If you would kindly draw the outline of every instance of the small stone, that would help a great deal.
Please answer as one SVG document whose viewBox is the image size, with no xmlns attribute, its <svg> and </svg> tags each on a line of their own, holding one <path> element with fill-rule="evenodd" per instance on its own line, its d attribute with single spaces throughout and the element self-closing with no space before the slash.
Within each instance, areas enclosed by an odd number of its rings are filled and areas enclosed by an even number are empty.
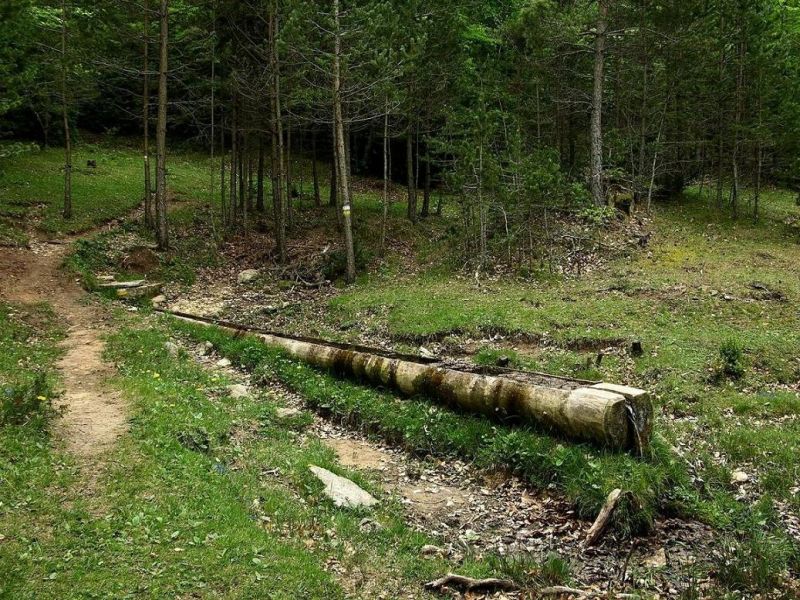
<svg viewBox="0 0 800 600">
<path fill-rule="evenodd" d="M 236 399 L 246 398 L 250 397 L 250 393 L 248 389 L 245 385 L 241 384 L 235 384 L 227 386 L 228 394 L 231 398 Z"/>
<path fill-rule="evenodd" d="M 237 278 L 238 284 L 247 283 L 252 281 L 258 277 L 260 273 L 257 269 L 248 269 L 240 272 Z"/>
<path fill-rule="evenodd" d="M 309 465 L 310 470 L 325 486 L 323 493 L 334 502 L 337 507 L 359 508 L 360 507 L 370 507 L 378 503 L 378 500 L 349 479 L 337 475 L 323 468 L 313 465 Z"/>
<path fill-rule="evenodd" d="M 662 546 L 652 554 L 644 559 L 643 564 L 646 568 L 657 569 L 664 568 L 667 564 L 667 560 L 665 550 Z"/>
<path fill-rule="evenodd" d="M 428 349 L 423 346 L 422 345 L 419 349 L 419 354 L 424 358 L 434 358 L 434 354 Z"/>
<path fill-rule="evenodd" d="M 151 302 L 153 306 L 159 306 L 165 303 L 166 302 L 166 298 L 163 294 L 155 296 L 151 301 Z"/>
<path fill-rule="evenodd" d="M 222 368 L 230 367 L 232 363 L 231 362 L 228 358 L 222 358 L 216 362 L 216 366 Z"/>
<path fill-rule="evenodd" d="M 437 546 L 428 544 L 429 545 L 424 545 L 421 549 L 421 554 L 424 556 L 440 556 L 444 555 L 445 551 L 441 548 Z"/>
<path fill-rule="evenodd" d="M 359 530 L 363 533 L 369 533 L 383 530 L 383 526 L 379 523 L 372 519 L 365 518 L 360 521 L 359 526 Z"/>
<path fill-rule="evenodd" d="M 171 357 L 177 357 L 179 353 L 179 349 L 178 345 L 171 341 L 168 341 L 163 344 L 165 349 Z"/>
<path fill-rule="evenodd" d="M 748 474 L 740 470 L 736 470 L 732 474 L 731 482 L 740 484 L 747 482 L 749 478 Z"/>
<path fill-rule="evenodd" d="M 286 419 L 296 417 L 300 415 L 301 411 L 295 408 L 287 407 L 280 407 L 276 409 L 276 414 L 278 418 L 282 419 Z"/>
<path fill-rule="evenodd" d="M 213 344 L 209 341 L 205 341 L 201 346 L 201 350 L 205 356 L 212 352 L 214 348 Z"/>
</svg>

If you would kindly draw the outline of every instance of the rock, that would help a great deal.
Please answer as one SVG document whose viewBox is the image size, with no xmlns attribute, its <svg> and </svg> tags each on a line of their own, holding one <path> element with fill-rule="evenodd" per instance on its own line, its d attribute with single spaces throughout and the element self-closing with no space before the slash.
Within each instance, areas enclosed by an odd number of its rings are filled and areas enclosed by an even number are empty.
<svg viewBox="0 0 800 600">
<path fill-rule="evenodd" d="M 653 569 L 659 569 L 664 568 L 667 564 L 667 560 L 665 550 L 662 546 L 652 554 L 643 560 L 643 566 Z"/>
<path fill-rule="evenodd" d="M 423 346 L 419 347 L 419 354 L 424 358 L 434 358 L 434 354 L 428 349 Z"/>
<path fill-rule="evenodd" d="M 248 269 L 240 272 L 237 278 L 238 284 L 247 283 L 252 281 L 258 277 L 260 273 L 257 269 Z"/>
<path fill-rule="evenodd" d="M 229 396 L 234 399 L 246 398 L 250 397 L 250 393 L 248 389 L 245 385 L 241 384 L 235 384 L 227 386 L 228 394 Z"/>
<path fill-rule="evenodd" d="M 496 361 L 496 365 L 500 367 L 508 367 L 510 363 L 510 358 L 505 355 L 501 355 L 503 356 L 498 357 Z"/>
<path fill-rule="evenodd" d="M 359 508 L 360 507 L 370 507 L 378 503 L 377 499 L 350 480 L 340 476 L 320 467 L 313 465 L 309 465 L 310 471 L 325 485 L 324 494 L 333 501 L 337 507 Z"/>
<path fill-rule="evenodd" d="M 232 363 L 231 362 L 230 360 L 226 358 L 222 358 L 216 362 L 216 366 L 222 368 L 230 367 Z"/>
<path fill-rule="evenodd" d="M 424 556 L 441 556 L 445 554 L 444 549 L 434 545 L 424 545 L 421 549 L 421 554 Z"/>
<path fill-rule="evenodd" d="M 363 533 L 370 533 L 383 530 L 384 528 L 381 524 L 372 519 L 365 518 L 360 521 L 359 526 L 359 530 Z"/>
<path fill-rule="evenodd" d="M 204 355 L 208 355 L 212 352 L 214 348 L 213 344 L 209 341 L 205 341 L 201 346 L 201 350 Z"/>
<path fill-rule="evenodd" d="M 740 484 L 747 482 L 749 478 L 748 474 L 740 470 L 736 470 L 732 474 L 731 482 Z"/>
<path fill-rule="evenodd" d="M 151 299 L 151 302 L 153 306 L 159 306 L 165 303 L 166 301 L 166 297 L 162 294 L 160 294 Z"/>
<path fill-rule="evenodd" d="M 301 411 L 295 408 L 287 407 L 281 407 L 276 409 L 276 414 L 278 418 L 283 419 L 291 418 L 299 416 L 301 413 Z"/>
<path fill-rule="evenodd" d="M 160 265 L 160 260 L 158 256 L 152 249 L 145 246 L 136 246 L 129 249 L 120 262 L 120 265 L 123 270 L 139 274 L 146 274 L 156 270 Z"/>
<path fill-rule="evenodd" d="M 164 347 L 168 353 L 172 357 L 177 357 L 180 350 L 178 345 L 171 341 L 164 342 Z"/>
</svg>

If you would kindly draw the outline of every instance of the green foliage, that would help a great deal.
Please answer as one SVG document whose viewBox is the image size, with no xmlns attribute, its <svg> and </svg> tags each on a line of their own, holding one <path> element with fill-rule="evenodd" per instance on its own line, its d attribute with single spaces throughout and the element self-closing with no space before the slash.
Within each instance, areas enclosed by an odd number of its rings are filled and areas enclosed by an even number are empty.
<svg viewBox="0 0 800 600">
<path fill-rule="evenodd" d="M 717 363 L 714 368 L 714 373 L 717 380 L 724 379 L 732 379 L 736 380 L 741 379 L 745 372 L 744 361 L 744 351 L 742 346 L 739 341 L 734 338 L 728 338 L 722 342 L 719 348 L 719 354 L 717 359 Z"/>
</svg>

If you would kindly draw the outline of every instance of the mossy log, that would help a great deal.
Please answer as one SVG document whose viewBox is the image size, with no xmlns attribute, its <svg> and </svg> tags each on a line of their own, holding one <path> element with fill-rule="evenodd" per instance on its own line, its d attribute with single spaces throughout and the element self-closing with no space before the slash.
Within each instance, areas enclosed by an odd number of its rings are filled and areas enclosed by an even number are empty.
<svg viewBox="0 0 800 600">
<path fill-rule="evenodd" d="M 574 439 L 585 440 L 616 449 L 632 450 L 640 454 L 646 451 L 651 435 L 652 408 L 649 394 L 642 390 L 609 384 L 603 384 L 567 389 L 518 382 L 498 376 L 490 376 L 444 368 L 428 362 L 421 362 L 327 345 L 210 322 L 218 326 L 257 337 L 269 345 L 282 348 L 292 356 L 312 365 L 338 374 L 400 391 L 408 396 L 425 395 L 441 401 L 452 408 L 508 419 L 527 421 Z M 208 325 L 210 320 L 172 313 L 183 320 Z"/>
</svg>

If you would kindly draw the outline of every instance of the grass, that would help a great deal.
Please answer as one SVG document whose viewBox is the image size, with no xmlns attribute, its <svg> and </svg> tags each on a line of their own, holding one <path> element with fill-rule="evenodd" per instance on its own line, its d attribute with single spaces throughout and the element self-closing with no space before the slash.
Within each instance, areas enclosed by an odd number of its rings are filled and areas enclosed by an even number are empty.
<svg viewBox="0 0 800 600">
<path fill-rule="evenodd" d="M 227 378 L 204 370 L 183 353 L 174 359 L 164 347 L 169 331 L 137 317 L 118 317 L 127 323 L 108 340 L 107 357 L 120 367 L 115 383 L 131 401 L 131 430 L 109 457 L 109 471 L 101 475 L 96 493 L 84 495 L 75 465 L 50 447 L 44 429 L 37 436 L 21 431 L 9 438 L 3 429 L 4 459 L 2 504 L 0 508 L 0 598 L 130 597 L 138 594 L 153 597 L 194 596 L 236 598 L 326 598 L 400 596 L 411 590 L 423 598 L 422 584 L 451 568 L 443 558 L 421 556 L 422 545 L 440 542 L 405 526 L 402 506 L 388 497 L 372 477 L 338 467 L 332 451 L 304 432 L 306 417 L 285 422 L 275 415 L 281 400 L 273 395 L 234 399 L 227 395 Z M 316 464 L 352 478 L 383 501 L 374 511 L 338 509 L 321 495 L 321 485 L 309 474 L 308 464 Z M 493 557 L 483 560 L 467 557 L 458 569 L 473 576 L 505 575 L 513 566 Z M 541 567 L 550 578 L 560 578 L 556 558 L 548 557 Z M 362 522 L 367 516 L 379 525 L 366 529 Z"/>
<path fill-rule="evenodd" d="M 479 363 L 492 364 L 504 355 L 512 365 L 577 377 L 623 382 L 653 390 L 659 410 L 654 456 L 647 462 L 554 438 L 533 429 L 514 428 L 437 408 L 425 399 L 398 400 L 396 396 L 332 378 L 252 342 L 233 339 L 209 329 L 180 333 L 209 339 L 264 380 L 276 378 L 298 391 L 311 407 L 421 453 L 462 456 L 487 468 L 511 468 L 539 488 L 554 485 L 574 502 L 580 515 L 592 518 L 608 490 L 618 486 L 632 491 L 640 509 L 621 511 L 615 526 L 628 531 L 645 531 L 656 515 L 675 514 L 700 518 L 716 527 L 722 549 L 714 573 L 725 589 L 751 593 L 777 586 L 786 572 L 798 573 L 798 547 L 786 534 L 775 503 L 800 511 L 797 468 L 800 357 L 800 246 L 794 195 L 774 189 L 764 192 L 761 222 L 717 214 L 695 188 L 682 197 L 657 207 L 649 248 L 607 263 L 579 280 L 554 276 L 480 281 L 451 272 L 446 259 L 448 216 L 412 227 L 403 223 L 401 204 L 391 206 L 392 238 L 405 243 L 417 268 L 408 269 L 409 257 L 391 256 L 330 301 L 322 329 L 346 338 L 361 333 L 390 336 L 400 348 L 435 343 L 453 347 L 474 343 Z M 18 498 L 10 517 L 24 542 L 0 543 L 5 565 L 16 564 L 8 579 L 24 591 L 24 580 L 44 580 L 56 572 L 52 597 L 89 578 L 95 595 L 121 595 L 143 586 L 144 593 L 180 595 L 192 590 L 240 597 L 274 591 L 239 564 L 265 559 L 263 548 L 277 548 L 272 570 L 285 576 L 293 593 L 342 595 L 341 582 L 322 567 L 330 556 L 348 565 L 373 565 L 398 587 L 413 586 L 446 565 L 416 560 L 414 553 L 424 540 L 406 531 L 393 507 L 380 509 L 392 536 L 371 538 L 358 531 L 359 515 L 344 515 L 321 502 L 304 466 L 311 460 L 338 471 L 332 455 L 316 443 L 298 444 L 303 427 L 274 420 L 275 397 L 252 403 L 224 401 L 224 386 L 182 360 L 172 366 L 162 352 L 165 331 L 132 329 L 111 340 L 112 357 L 124 370 L 118 383 L 135 401 L 134 429 L 116 459 L 122 463 L 107 477 L 103 518 L 72 491 L 48 496 L 40 490 L 74 487 L 74 467 L 47 447 L 46 426 L 22 431 L 6 452 L 31 457 L 15 465 L 17 482 L 33 481 L 37 492 Z M 105 146 L 88 149 L 105 176 L 81 174 L 75 185 L 91 192 L 73 224 L 59 225 L 59 152 L 26 153 L 0 162 L 0 212 L 15 236 L 22 218 L 38 218 L 47 232 L 85 229 L 137 204 L 139 160 L 134 150 Z M 217 259 L 211 240 L 193 240 L 206 217 L 190 201 L 171 214 L 178 251 L 162 260 L 159 277 L 191 283 L 193 269 Z M 179 197 L 201 201 L 207 191 L 206 158 L 178 153 L 174 161 L 172 180 Z M 376 253 L 375 227 L 381 208 L 376 191 L 357 193 L 356 235 L 367 257 Z M 113 267 L 108 255 L 115 242 L 112 235 L 80 246 L 72 266 L 87 275 Z M 217 518 L 235 542 L 223 555 L 216 537 L 211 549 L 183 541 L 188 532 L 201 541 L 218 532 L 206 523 Z M 255 498 L 270 509 L 262 516 L 299 532 L 300 541 L 268 526 L 252 529 L 262 514 L 249 508 Z M 519 568 L 490 562 L 465 564 L 465 571 L 477 575 Z M 230 555 L 236 558 L 223 574 L 237 586 L 227 588 L 211 567 Z M 731 480 L 731 472 L 742 468 L 750 475 L 745 498 Z M 264 480 L 258 464 L 281 469 L 281 481 Z M 633 339 L 642 341 L 645 355 L 634 358 L 625 350 Z M 321 578 L 317 588 L 296 573 L 307 567 Z M 380 491 L 368 477 L 347 473 L 379 495 Z M 91 561 L 103 563 L 96 580 L 88 573 Z M 344 539 L 356 552 L 357 560 L 335 543 Z M 117 174 L 129 174 L 128 184 L 113 182 Z M 190 491 L 198 487 L 205 502 L 196 502 Z M 322 524 L 333 523 L 336 537 L 328 536 Z M 221 507 L 213 514 L 204 509 L 208 501 Z M 29 173 L 39 171 L 47 175 L 31 182 Z M 132 224 L 121 235 L 140 235 Z M 319 546 L 306 548 L 306 539 L 319 540 Z M 38 516 L 25 525 L 28 511 Z M 263 549 L 247 555 L 241 548 Z"/>
<path fill-rule="evenodd" d="M 139 152 L 118 142 L 114 145 L 83 143 L 75 148 L 73 160 L 73 218 L 65 222 L 61 216 L 63 205 L 63 150 L 58 148 L 42 149 L 30 144 L 21 152 L 5 158 L 0 157 L 0 244 L 15 245 L 26 242 L 25 229 L 31 221 L 47 235 L 56 236 L 83 232 L 106 222 L 126 215 L 142 202 L 142 160 Z M 207 157 L 189 152 L 177 152 L 170 156 L 169 169 L 170 201 L 178 202 L 207 196 L 210 183 Z M 87 160 L 96 160 L 97 168 L 87 168 Z"/>
</svg>

